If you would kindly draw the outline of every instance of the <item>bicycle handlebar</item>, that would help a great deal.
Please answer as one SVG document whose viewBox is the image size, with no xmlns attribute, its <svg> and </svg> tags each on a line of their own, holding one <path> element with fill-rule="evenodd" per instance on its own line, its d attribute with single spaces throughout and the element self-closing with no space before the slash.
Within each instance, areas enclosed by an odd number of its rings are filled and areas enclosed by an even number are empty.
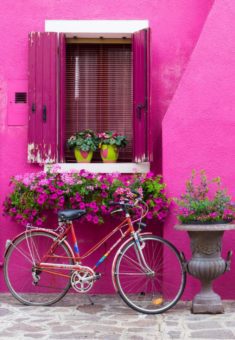
<svg viewBox="0 0 235 340">
<path fill-rule="evenodd" d="M 112 201 L 108 203 L 109 206 L 113 206 L 118 205 L 122 207 L 134 207 L 134 205 L 129 203 L 121 202 L 116 202 Z"/>
</svg>

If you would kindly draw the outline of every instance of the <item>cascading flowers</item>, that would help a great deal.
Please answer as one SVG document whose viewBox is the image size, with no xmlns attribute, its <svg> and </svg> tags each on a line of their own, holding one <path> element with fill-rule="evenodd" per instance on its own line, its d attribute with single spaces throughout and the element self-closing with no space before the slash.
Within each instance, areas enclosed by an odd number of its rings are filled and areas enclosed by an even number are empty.
<svg viewBox="0 0 235 340">
<path fill-rule="evenodd" d="M 39 226 L 46 225 L 47 211 L 55 211 L 71 208 L 74 209 L 86 209 L 88 214 L 84 215 L 88 222 L 98 223 L 102 223 L 104 215 L 109 214 L 111 210 L 108 204 L 113 199 L 118 200 L 125 197 L 131 200 L 132 198 L 131 190 L 138 190 L 148 204 L 150 209 L 147 218 L 149 219 L 156 218 L 162 222 L 167 215 L 169 208 L 169 201 L 164 193 L 165 186 L 160 176 L 155 177 L 150 173 L 145 175 L 131 174 L 133 175 L 111 174 L 95 174 L 82 170 L 77 173 L 59 173 L 57 168 L 53 167 L 49 172 L 40 172 L 27 174 L 20 176 L 15 176 L 11 181 L 13 188 L 12 192 L 5 198 L 4 207 L 5 214 L 12 216 L 18 222 L 24 225 L 30 223 Z"/>
</svg>

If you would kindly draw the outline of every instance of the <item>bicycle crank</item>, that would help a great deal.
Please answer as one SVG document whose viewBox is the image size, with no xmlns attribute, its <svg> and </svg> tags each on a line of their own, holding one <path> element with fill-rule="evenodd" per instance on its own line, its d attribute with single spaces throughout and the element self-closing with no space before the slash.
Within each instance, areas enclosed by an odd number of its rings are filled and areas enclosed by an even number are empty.
<svg viewBox="0 0 235 340">
<path fill-rule="evenodd" d="M 73 272 L 73 273 L 71 276 L 71 285 L 75 291 L 79 292 L 80 293 L 85 293 L 89 291 L 93 286 L 94 282 L 98 278 L 96 273 L 89 267 L 82 266 L 81 269 L 78 270 Z"/>
</svg>

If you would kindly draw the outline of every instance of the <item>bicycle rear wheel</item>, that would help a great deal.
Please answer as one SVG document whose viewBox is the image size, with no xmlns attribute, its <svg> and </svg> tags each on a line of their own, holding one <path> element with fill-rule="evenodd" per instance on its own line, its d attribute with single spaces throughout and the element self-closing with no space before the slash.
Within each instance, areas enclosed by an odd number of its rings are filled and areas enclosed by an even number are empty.
<svg viewBox="0 0 235 340">
<path fill-rule="evenodd" d="M 186 282 L 186 274 L 181 261 L 179 253 L 175 247 L 169 242 L 159 237 L 151 235 L 140 236 L 140 244 L 145 261 L 150 270 L 149 271 L 140 259 L 139 252 L 136 242 L 133 239 L 121 248 L 114 267 L 114 278 L 117 289 L 121 297 L 130 307 L 139 312 L 150 314 L 158 314 L 164 312 L 174 306 L 180 298 L 184 290 Z"/>
<path fill-rule="evenodd" d="M 70 277 L 71 271 L 58 269 L 38 270 L 36 264 L 40 262 L 45 254 L 50 250 L 56 236 L 52 233 L 41 231 L 29 231 L 31 232 L 26 232 L 17 238 L 10 246 L 5 257 L 4 268 L 4 273 L 5 281 L 9 290 L 14 297 L 22 303 L 28 305 L 50 305 L 58 301 L 66 294 L 70 287 Z M 47 262 L 58 264 L 74 264 L 70 250 L 64 242 L 60 242 L 50 255 Z"/>
</svg>

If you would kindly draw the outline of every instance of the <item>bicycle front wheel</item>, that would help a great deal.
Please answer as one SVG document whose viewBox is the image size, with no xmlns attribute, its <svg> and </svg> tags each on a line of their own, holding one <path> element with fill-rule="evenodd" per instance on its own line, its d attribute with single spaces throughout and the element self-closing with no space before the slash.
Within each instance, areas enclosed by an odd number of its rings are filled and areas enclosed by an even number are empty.
<svg viewBox="0 0 235 340">
<path fill-rule="evenodd" d="M 47 253 L 50 252 L 47 262 L 55 264 L 73 264 L 72 255 L 70 250 L 64 242 L 59 243 L 52 252 L 50 251 L 53 243 L 56 237 L 54 234 L 42 231 L 31 231 L 23 234 L 16 239 L 10 246 L 5 257 L 4 268 L 4 277 L 9 290 L 14 297 L 22 303 L 28 305 L 50 305 L 60 300 L 66 293 L 70 287 L 70 273 L 64 269 L 50 269 L 46 270 L 37 268 L 37 264 L 39 264 Z"/>
<path fill-rule="evenodd" d="M 113 275 L 118 292 L 121 297 L 130 307 L 139 312 L 150 314 L 158 314 L 164 312 L 174 306 L 180 298 L 184 290 L 186 282 L 186 274 L 178 251 L 171 243 L 159 237 L 151 235 L 140 236 L 140 245 L 143 257 L 142 257 L 135 241 L 131 240 L 121 249 L 116 261 Z"/>
</svg>

